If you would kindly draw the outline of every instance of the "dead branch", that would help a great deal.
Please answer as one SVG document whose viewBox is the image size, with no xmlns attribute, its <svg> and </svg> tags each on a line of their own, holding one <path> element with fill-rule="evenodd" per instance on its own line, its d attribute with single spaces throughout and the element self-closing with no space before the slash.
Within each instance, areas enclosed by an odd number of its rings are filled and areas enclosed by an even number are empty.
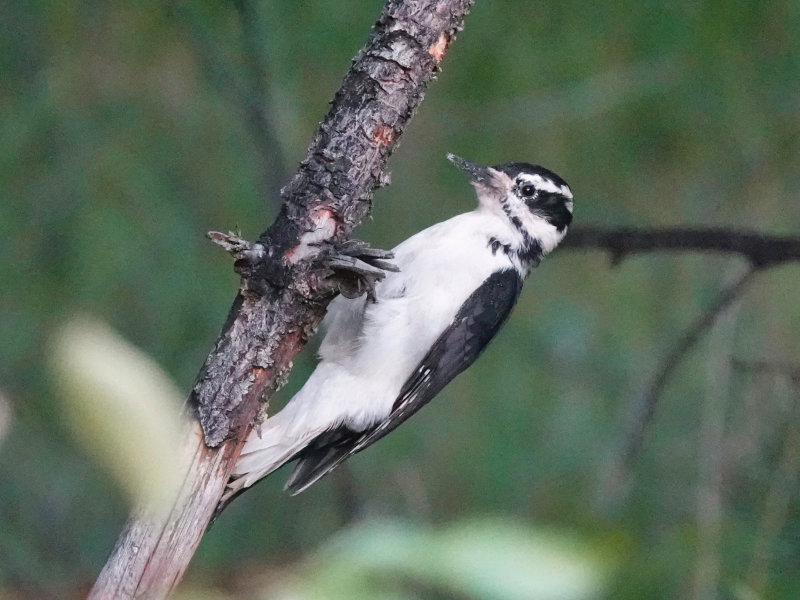
<svg viewBox="0 0 800 600">
<path fill-rule="evenodd" d="M 723 228 L 704 228 L 700 229 L 680 228 L 645 229 L 585 227 L 572 230 L 562 243 L 561 247 L 581 249 L 600 249 L 610 253 L 612 262 L 616 264 L 630 255 L 656 251 L 697 251 L 715 253 L 738 254 L 749 260 L 753 266 L 764 268 L 787 262 L 800 260 L 800 237 L 792 236 L 772 236 L 756 232 L 742 231 Z"/>
<path fill-rule="evenodd" d="M 252 0 L 235 0 L 234 4 L 238 12 L 242 38 L 242 51 L 248 73 L 249 92 L 242 96 L 242 103 L 247 120 L 248 128 L 252 133 L 254 141 L 260 153 L 268 199 L 274 205 L 280 197 L 280 186 L 290 174 L 287 172 L 283 146 L 277 132 L 275 109 L 264 63 L 263 39 L 257 27 L 257 20 Z"/>
<path fill-rule="evenodd" d="M 192 48 L 206 78 L 223 99 L 240 112 L 260 158 L 262 190 L 267 206 L 276 209 L 280 204 L 280 187 L 288 178 L 291 173 L 287 170 L 283 145 L 277 132 L 275 111 L 263 58 L 265 54 L 252 0 L 234 0 L 233 5 L 237 11 L 240 30 L 243 70 L 230 65 L 216 49 L 214 36 L 207 32 L 192 10 L 180 2 L 174 2 L 171 7 L 187 30 Z"/>
<path fill-rule="evenodd" d="M 786 379 L 791 385 L 791 394 L 795 401 L 789 407 L 781 455 L 765 495 L 756 533 L 746 578 L 749 587 L 759 594 L 763 595 L 767 586 L 774 549 L 789 518 L 791 504 L 800 476 L 800 401 L 800 365 L 788 361 L 744 360 L 734 358 L 731 362 L 732 368 L 739 372 L 754 375 L 768 375 Z"/>
<path fill-rule="evenodd" d="M 579 227 L 571 231 L 562 243 L 562 247 L 577 249 L 602 250 L 610 253 L 612 264 L 616 265 L 631 255 L 665 251 L 683 251 L 717 253 L 738 255 L 748 260 L 751 268 L 729 287 L 723 290 L 709 308 L 686 328 L 675 344 L 662 361 L 650 382 L 635 400 L 624 441 L 613 459 L 613 465 L 600 492 L 600 503 L 606 507 L 618 504 L 628 487 L 630 465 L 641 449 L 646 431 L 653 418 L 661 395 L 669 379 L 685 357 L 713 324 L 721 313 L 739 297 L 755 273 L 761 270 L 792 261 L 800 261 L 800 236 L 772 236 L 756 232 L 717 228 L 672 228 L 650 229 Z"/>
<path fill-rule="evenodd" d="M 789 361 L 767 360 L 749 360 L 733 357 L 732 356 L 731 361 L 732 368 L 736 371 L 744 373 L 762 374 L 785 377 L 794 385 L 800 387 L 800 364 Z"/>
<path fill-rule="evenodd" d="M 284 204 L 276 221 L 255 243 L 243 249 L 236 266 L 243 282 L 220 336 L 202 368 L 190 396 L 190 405 L 196 409 L 206 442 L 195 424 L 184 442 L 188 466 L 181 491 L 168 515 L 149 514 L 145 509 L 131 517 L 89 596 L 93 599 L 146 597 L 150 599 L 164 598 L 179 583 L 214 511 L 244 439 L 263 405 L 288 374 L 293 356 L 302 348 L 322 316 L 333 291 L 315 268 L 315 260 L 326 245 L 346 239 L 352 230 L 369 212 L 373 190 L 387 180 L 383 168 L 468 12 L 472 0 L 389 0 L 364 47 L 355 60 L 291 182 L 283 191 Z"/>
<path fill-rule="evenodd" d="M 660 397 L 670 377 L 686 356 L 723 313 L 744 291 L 759 269 L 751 266 L 734 281 L 720 292 L 712 304 L 687 327 L 672 348 L 661 362 L 658 369 L 642 392 L 634 399 L 623 442 L 613 458 L 612 467 L 601 491 L 601 504 L 607 507 L 618 505 L 628 488 L 631 464 L 642 448 L 645 433 L 655 414 Z"/>
<path fill-rule="evenodd" d="M 698 471 L 695 513 L 696 517 L 697 547 L 691 597 L 698 600 L 714 597 L 719 587 L 722 570 L 721 549 L 726 506 L 724 465 L 727 434 L 726 427 L 726 414 L 728 410 L 731 367 L 725 355 L 716 354 L 708 359 L 705 393 L 699 399 L 701 406 L 698 435 L 697 460 Z M 730 309 L 720 319 L 715 332 L 709 334 L 712 347 L 731 347 L 734 342 L 739 305 Z"/>
<path fill-rule="evenodd" d="M 741 295 L 758 270 L 750 268 L 720 292 L 712 304 L 696 319 L 688 326 L 662 362 L 659 369 L 641 395 L 637 403 L 636 416 L 626 437 L 627 441 L 623 455 L 625 463 L 629 462 L 640 449 L 645 431 L 655 412 L 658 401 L 669 378 L 688 353 L 728 307 Z"/>
</svg>

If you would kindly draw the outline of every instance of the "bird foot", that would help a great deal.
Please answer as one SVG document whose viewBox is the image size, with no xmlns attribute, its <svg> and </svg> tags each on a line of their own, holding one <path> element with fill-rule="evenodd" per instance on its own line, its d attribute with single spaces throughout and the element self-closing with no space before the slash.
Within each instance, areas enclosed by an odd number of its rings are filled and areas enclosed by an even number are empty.
<svg viewBox="0 0 800 600">
<path fill-rule="evenodd" d="M 398 272 L 399 268 L 390 261 L 395 255 L 390 251 L 370 247 L 367 243 L 360 240 L 350 239 L 338 244 L 333 245 L 324 255 L 322 259 L 325 266 L 333 272 L 333 277 L 339 292 L 344 296 L 352 299 L 367 294 L 368 299 L 375 301 L 375 286 L 377 282 L 385 278 L 387 271 Z"/>
</svg>

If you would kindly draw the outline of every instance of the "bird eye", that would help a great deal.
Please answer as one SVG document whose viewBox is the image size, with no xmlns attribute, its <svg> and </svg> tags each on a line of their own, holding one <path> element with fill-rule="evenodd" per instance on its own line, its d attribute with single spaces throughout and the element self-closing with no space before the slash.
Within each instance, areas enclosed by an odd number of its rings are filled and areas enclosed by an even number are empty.
<svg viewBox="0 0 800 600">
<path fill-rule="evenodd" d="M 525 184 L 520 188 L 521 194 L 525 197 L 531 197 L 535 195 L 536 189 L 533 185 L 529 184 Z"/>
</svg>

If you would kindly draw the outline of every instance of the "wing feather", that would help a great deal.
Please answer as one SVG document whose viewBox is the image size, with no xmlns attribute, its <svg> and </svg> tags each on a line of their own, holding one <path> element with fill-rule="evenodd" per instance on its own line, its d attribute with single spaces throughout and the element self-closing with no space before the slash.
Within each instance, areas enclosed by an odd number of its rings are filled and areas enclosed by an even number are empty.
<svg viewBox="0 0 800 600">
<path fill-rule="evenodd" d="M 450 381 L 474 362 L 506 321 L 519 296 L 522 286 L 522 280 L 516 270 L 506 270 L 492 274 L 464 302 L 448 328 L 442 333 L 402 387 L 389 416 L 383 421 L 363 432 L 354 432 L 340 428 L 323 434 L 298 455 L 298 462 L 286 487 L 294 494 L 301 492 L 350 457 L 391 432 L 436 396 Z"/>
</svg>

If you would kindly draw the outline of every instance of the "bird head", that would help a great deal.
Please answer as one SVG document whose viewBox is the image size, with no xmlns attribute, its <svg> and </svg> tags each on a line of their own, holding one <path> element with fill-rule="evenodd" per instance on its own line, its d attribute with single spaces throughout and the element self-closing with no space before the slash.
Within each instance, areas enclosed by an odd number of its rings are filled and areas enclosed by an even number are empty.
<svg viewBox="0 0 800 600">
<path fill-rule="evenodd" d="M 476 191 L 481 205 L 490 210 L 505 216 L 513 227 L 541 243 L 545 254 L 554 248 L 563 237 L 572 219 L 573 207 L 573 195 L 567 183 L 559 176 L 543 167 L 523 162 L 511 162 L 491 167 L 482 166 L 449 153 L 447 158 L 467 174 Z"/>
</svg>

